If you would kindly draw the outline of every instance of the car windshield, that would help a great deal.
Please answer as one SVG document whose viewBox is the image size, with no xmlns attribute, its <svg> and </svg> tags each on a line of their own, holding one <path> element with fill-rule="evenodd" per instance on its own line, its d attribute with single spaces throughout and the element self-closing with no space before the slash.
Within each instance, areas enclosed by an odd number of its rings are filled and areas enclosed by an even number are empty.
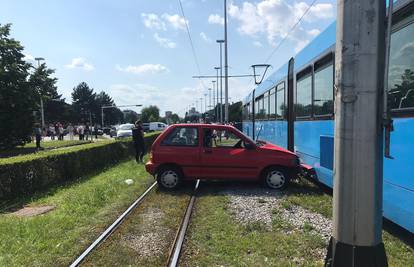
<svg viewBox="0 0 414 267">
<path fill-rule="evenodd" d="M 134 125 L 130 124 L 132 125 L 122 125 L 118 128 L 121 130 L 131 130 L 132 129 Z"/>
</svg>

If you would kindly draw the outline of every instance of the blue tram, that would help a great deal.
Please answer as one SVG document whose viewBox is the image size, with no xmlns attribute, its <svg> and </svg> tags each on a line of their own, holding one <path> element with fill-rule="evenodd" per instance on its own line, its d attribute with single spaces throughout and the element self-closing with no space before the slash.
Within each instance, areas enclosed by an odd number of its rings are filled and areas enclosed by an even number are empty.
<svg viewBox="0 0 414 267">
<path fill-rule="evenodd" d="M 243 101 L 243 132 L 255 139 L 259 135 L 259 139 L 265 140 L 286 148 L 297 153 L 304 164 L 311 166 L 316 171 L 316 179 L 329 187 L 333 187 L 334 123 L 334 94 L 333 89 L 334 81 L 336 24 L 333 23 L 293 58 L 271 75 L 250 93 Z M 391 157 L 384 157 L 384 171 L 383 202 L 384 216 L 414 234 L 414 1 L 408 1 L 400 0 L 394 5 L 388 77 L 389 82 L 388 104 L 392 115 L 394 130 L 391 135 Z"/>
</svg>

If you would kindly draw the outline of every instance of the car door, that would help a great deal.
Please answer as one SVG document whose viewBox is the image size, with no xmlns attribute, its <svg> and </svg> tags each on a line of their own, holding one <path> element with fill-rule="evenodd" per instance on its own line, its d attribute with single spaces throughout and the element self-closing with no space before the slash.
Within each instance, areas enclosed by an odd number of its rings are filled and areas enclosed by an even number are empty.
<svg viewBox="0 0 414 267">
<path fill-rule="evenodd" d="M 229 178 L 234 179 L 255 179 L 257 175 L 256 157 L 254 155 L 256 154 L 254 149 L 249 149 L 245 148 L 245 140 L 235 131 L 231 128 L 215 127 L 204 127 L 202 130 L 202 140 L 203 138 L 201 153 L 201 178 L 212 179 L 225 179 Z"/>
<path fill-rule="evenodd" d="M 172 163 L 178 165 L 183 171 L 185 177 L 190 178 L 198 178 L 200 175 L 200 144 L 201 146 L 200 138 L 199 127 L 195 126 L 182 126 L 173 128 L 161 142 L 160 144 L 158 153 L 159 161 L 165 163 Z"/>
</svg>

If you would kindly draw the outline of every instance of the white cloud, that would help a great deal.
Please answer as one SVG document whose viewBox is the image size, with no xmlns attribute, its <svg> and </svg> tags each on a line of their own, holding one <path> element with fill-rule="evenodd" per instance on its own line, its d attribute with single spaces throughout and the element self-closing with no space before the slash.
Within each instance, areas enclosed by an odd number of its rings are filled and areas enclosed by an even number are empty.
<svg viewBox="0 0 414 267">
<path fill-rule="evenodd" d="M 213 42 L 212 39 L 211 39 L 203 32 L 201 32 L 200 35 L 201 38 L 208 43 L 212 43 Z"/>
<path fill-rule="evenodd" d="M 254 46 L 259 47 L 263 47 L 262 43 L 258 41 L 254 41 L 253 44 Z"/>
<path fill-rule="evenodd" d="M 156 41 L 163 47 L 168 48 L 174 48 L 176 47 L 176 43 L 170 40 L 171 39 L 164 38 L 158 35 L 158 33 L 155 33 L 153 36 Z"/>
<path fill-rule="evenodd" d="M 307 34 L 312 37 L 315 37 L 321 33 L 322 32 L 318 29 L 314 29 L 307 31 Z"/>
<path fill-rule="evenodd" d="M 182 17 L 177 14 L 171 15 L 164 13 L 162 16 L 163 19 L 170 24 L 172 28 L 178 30 L 185 30 L 186 28 L 186 21 L 188 25 L 188 19 L 187 21 Z"/>
<path fill-rule="evenodd" d="M 168 68 L 160 64 L 144 64 L 142 65 L 136 65 L 138 66 L 131 65 L 124 67 L 119 66 L 121 65 L 116 65 L 116 69 L 119 71 L 131 73 L 136 74 L 153 74 L 165 72 L 168 72 Z"/>
<path fill-rule="evenodd" d="M 141 15 L 144 24 L 147 28 L 155 30 L 166 30 L 166 26 L 164 22 L 160 19 L 158 15 L 152 13 L 146 14 L 148 13 L 142 13 Z"/>
<path fill-rule="evenodd" d="M 243 4 L 239 6 L 233 3 L 230 3 L 229 8 L 229 16 L 232 18 L 237 20 L 240 24 L 238 28 L 239 33 L 244 35 L 255 36 L 258 34 L 266 34 L 269 43 L 274 44 L 275 40 L 285 37 L 291 28 L 300 18 L 309 6 L 306 2 L 298 2 L 293 4 L 280 0 L 263 0 L 257 3 L 243 2 Z M 334 16 L 334 6 L 330 2 L 313 5 L 304 18 L 305 21 L 309 22 L 313 22 L 325 19 L 332 19 Z M 308 34 L 301 27 L 297 27 L 294 31 L 301 31 L 301 34 L 297 35 L 301 41 L 304 35 L 306 39 Z M 290 36 L 289 38 L 294 40 L 294 38 Z M 314 31 L 309 34 L 315 33 Z"/>
<path fill-rule="evenodd" d="M 94 68 L 93 64 L 87 63 L 85 59 L 81 57 L 78 58 L 73 58 L 70 64 L 65 65 L 66 68 L 73 69 L 78 68 L 82 69 L 86 71 L 92 71 Z"/>
<path fill-rule="evenodd" d="M 34 57 L 30 54 L 24 54 L 24 56 L 23 60 L 28 61 L 34 61 Z"/>
<path fill-rule="evenodd" d="M 210 14 L 208 18 L 208 23 L 213 24 L 225 25 L 224 24 L 224 18 L 217 14 Z"/>
</svg>

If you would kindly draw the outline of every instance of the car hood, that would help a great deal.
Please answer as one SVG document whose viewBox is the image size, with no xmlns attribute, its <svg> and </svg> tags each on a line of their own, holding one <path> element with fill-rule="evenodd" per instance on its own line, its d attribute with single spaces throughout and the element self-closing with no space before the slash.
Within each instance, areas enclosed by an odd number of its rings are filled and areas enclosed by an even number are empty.
<svg viewBox="0 0 414 267">
<path fill-rule="evenodd" d="M 293 155 L 295 155 L 296 154 L 286 149 L 281 147 L 265 141 L 260 140 L 259 143 L 260 141 L 263 145 L 259 147 L 261 149 L 267 151 L 276 151 Z"/>
<path fill-rule="evenodd" d="M 128 133 L 132 133 L 132 130 L 118 130 L 117 133 L 119 134 Z"/>
</svg>

